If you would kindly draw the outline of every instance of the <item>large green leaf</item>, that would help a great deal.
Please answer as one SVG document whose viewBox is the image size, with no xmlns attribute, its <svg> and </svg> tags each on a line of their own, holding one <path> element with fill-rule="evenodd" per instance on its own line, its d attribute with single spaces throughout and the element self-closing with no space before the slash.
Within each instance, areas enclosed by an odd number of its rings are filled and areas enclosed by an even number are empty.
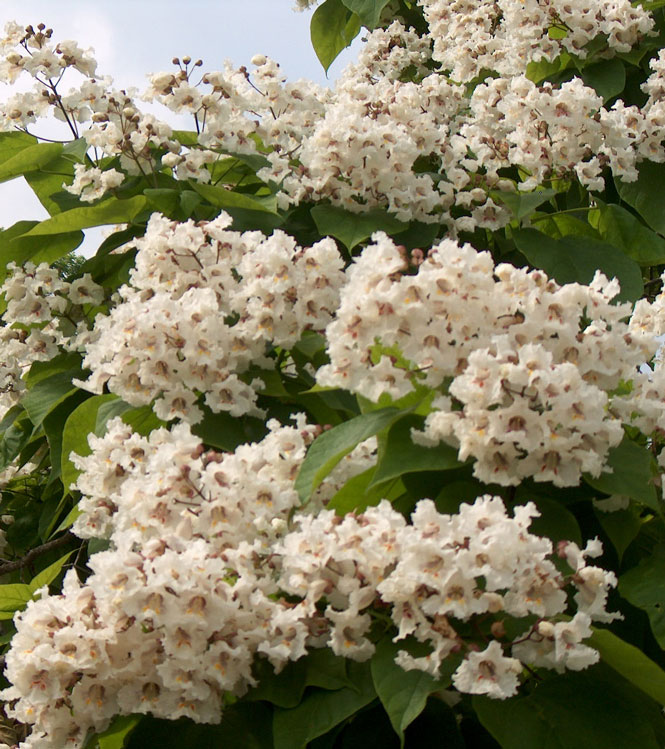
<svg viewBox="0 0 665 749">
<path fill-rule="evenodd" d="M 218 725 L 199 724 L 184 718 L 174 721 L 156 719 L 150 716 L 145 716 L 132 732 L 124 745 L 128 749 L 197 749 L 273 749 L 271 725 L 272 711 L 266 703 L 249 703 L 238 702 L 220 710 L 222 714 L 222 722 Z"/>
<path fill-rule="evenodd" d="M 405 671 L 395 663 L 395 658 L 400 650 L 406 649 L 404 641 L 394 643 L 391 636 L 386 636 L 377 643 L 376 651 L 370 662 L 374 687 L 395 731 L 399 735 L 401 747 L 404 747 L 404 731 L 424 709 L 429 695 L 434 691 L 447 688 L 450 683 L 451 674 L 459 664 L 459 659 L 451 658 L 449 663 L 444 662 L 443 667 L 446 673 L 437 679 L 422 671 L 417 670 Z"/>
<path fill-rule="evenodd" d="M 295 487 L 302 501 L 306 501 L 323 480 L 344 456 L 350 452 L 357 445 L 392 424 L 403 412 L 393 408 L 385 408 L 358 416 L 332 428 L 319 436 L 310 447 L 296 480 Z"/>
<path fill-rule="evenodd" d="M 28 221 L 21 221 L 4 231 L 0 232 L 0 282 L 8 275 L 7 264 L 13 261 L 20 265 L 30 260 L 36 264 L 43 262 L 50 263 L 61 258 L 78 247 L 85 237 L 81 231 L 66 232 L 49 237 L 47 242 L 43 236 L 28 235 L 29 231 L 38 226 L 38 222 Z"/>
<path fill-rule="evenodd" d="M 4 153 L 0 143 L 0 183 L 38 169 L 56 158 L 62 151 L 62 145 L 57 143 L 40 143 L 22 148 L 18 147 L 21 141 L 12 141 L 13 148 L 8 151 L 7 157 L 3 159 Z"/>
<path fill-rule="evenodd" d="M 131 734 L 136 728 L 144 717 L 140 715 L 123 715 L 115 718 L 110 727 L 105 731 L 96 737 L 99 749 L 123 749 Z"/>
<path fill-rule="evenodd" d="M 636 689 L 606 666 L 598 665 L 580 673 L 571 672 L 540 682 L 529 696 L 498 700 L 481 697 L 473 697 L 473 705 L 481 721 L 503 749 L 631 749 L 661 749 L 665 744 L 665 724 L 661 711 L 656 704 L 645 698 L 644 693 Z"/>
<path fill-rule="evenodd" d="M 55 580 L 60 573 L 63 567 L 74 551 L 70 551 L 40 572 L 30 581 L 29 586 L 30 589 L 33 593 L 44 585 L 48 585 Z"/>
<path fill-rule="evenodd" d="M 360 31 L 361 23 L 359 17 L 343 4 L 342 0 L 325 0 L 325 2 L 317 8 L 312 17 L 310 27 L 311 41 L 316 54 L 326 73 L 330 66 L 342 50 L 349 46 Z"/>
<path fill-rule="evenodd" d="M 358 16 L 362 25 L 371 30 L 376 29 L 383 10 L 390 0 L 342 0 L 344 5 Z"/>
<path fill-rule="evenodd" d="M 663 210 L 662 193 L 663 184 L 665 184 L 665 163 L 657 163 L 646 160 L 640 163 L 638 179 L 632 182 L 624 182 L 619 178 L 615 178 L 615 184 L 621 199 L 634 208 L 656 232 L 665 235 L 665 210 Z"/>
<path fill-rule="evenodd" d="M 607 462 L 610 472 L 605 472 L 596 478 L 585 473 L 584 478 L 585 482 L 595 489 L 609 495 L 624 495 L 643 503 L 655 511 L 660 512 L 660 503 L 652 480 L 653 474 L 653 458 L 648 448 L 640 447 L 626 436 L 619 445 L 609 451 Z"/>
<path fill-rule="evenodd" d="M 277 675 L 267 660 L 260 659 L 255 661 L 253 668 L 253 675 L 259 684 L 247 694 L 245 699 L 253 702 L 266 701 L 283 708 L 294 708 L 300 703 L 307 687 L 316 687 L 333 691 L 354 686 L 347 674 L 348 661 L 340 656 L 335 656 L 329 648 L 312 649 L 306 656 L 294 662 L 289 662 Z"/>
<path fill-rule="evenodd" d="M 15 611 L 23 609 L 32 597 L 33 591 L 29 585 L 20 583 L 12 584 L 0 585 L 0 620 L 5 620 L 13 618 Z"/>
<path fill-rule="evenodd" d="M 282 224 L 283 220 L 276 210 L 276 205 L 274 196 L 258 197 L 235 192 L 221 186 L 208 185 L 191 181 L 189 186 L 212 205 L 225 211 L 233 218 L 232 229 L 242 231 L 252 229 L 270 233 L 274 229 Z"/>
<path fill-rule="evenodd" d="M 656 547 L 651 556 L 645 558 L 637 565 L 619 577 L 619 593 L 635 606 L 644 610 L 649 617 L 652 631 L 661 648 L 665 649 L 665 550 L 660 547 Z"/>
<path fill-rule="evenodd" d="M 624 641 L 607 629 L 595 629 L 591 637 L 585 642 L 599 651 L 602 661 L 611 667 L 629 681 L 662 705 L 665 705 L 665 672 L 636 647 Z"/>
<path fill-rule="evenodd" d="M 91 451 L 88 442 L 88 435 L 93 434 L 96 428 L 98 411 L 101 405 L 118 399 L 112 394 L 94 396 L 86 400 L 73 411 L 67 420 L 63 431 L 61 472 L 63 485 L 66 492 L 70 490 L 71 485 L 76 481 L 80 472 L 75 467 L 70 458 L 72 452 L 82 456 L 90 455 Z"/>
<path fill-rule="evenodd" d="M 317 205 L 311 209 L 311 215 L 321 235 L 329 235 L 338 239 L 350 250 L 368 238 L 376 231 L 383 231 L 390 235 L 397 234 L 407 229 L 408 225 L 396 219 L 383 210 L 377 209 L 361 213 L 354 213 L 339 207 L 327 205 Z"/>
<path fill-rule="evenodd" d="M 349 676 L 354 686 L 334 691 L 315 689 L 310 690 L 299 705 L 292 709 L 275 708 L 273 723 L 274 749 L 304 749 L 311 740 L 326 733 L 374 700 L 376 695 L 369 665 L 350 661 L 349 666 Z"/>
<path fill-rule="evenodd" d="M 92 227 L 98 226 L 132 222 L 138 215 L 147 209 L 149 204 L 147 198 L 142 195 L 138 195 L 125 200 L 112 197 L 90 206 L 84 206 L 65 211 L 41 222 L 25 234 L 33 237 L 65 233 Z"/>
<path fill-rule="evenodd" d="M 639 507 L 632 504 L 627 508 L 609 512 L 605 512 L 598 508 L 593 508 L 598 521 L 614 546 L 620 563 L 626 550 L 639 533 L 643 525 Z"/>
<path fill-rule="evenodd" d="M 629 257 L 639 264 L 647 266 L 665 263 L 665 239 L 647 227 L 626 209 L 616 204 L 607 204 L 600 207 L 590 215 L 590 219 L 595 225 L 603 239 L 621 250 Z"/>
<path fill-rule="evenodd" d="M 6 428 L 0 437 L 0 470 L 7 468 L 19 455 L 23 449 L 30 442 L 35 427 L 22 409 L 19 416 L 15 419 L 13 423 Z"/>
<path fill-rule="evenodd" d="M 422 430 L 425 421 L 424 417 L 413 414 L 407 414 L 391 425 L 388 433 L 386 443 L 375 473 L 369 486 L 371 488 L 399 477 L 406 473 L 429 471 L 441 471 L 460 467 L 463 463 L 458 460 L 458 449 L 442 443 L 434 447 L 425 447 L 415 444 L 411 437 L 411 429 Z"/>
<path fill-rule="evenodd" d="M 543 203 L 551 199 L 556 195 L 556 191 L 551 189 L 544 189 L 531 192 L 513 192 L 496 190 L 491 192 L 491 196 L 494 200 L 502 203 L 510 209 L 515 219 L 520 220 L 531 214 Z"/>
<path fill-rule="evenodd" d="M 514 240 L 519 250 L 533 266 L 543 269 L 551 277 L 561 284 L 576 282 L 587 284 L 593 279 L 596 270 L 600 270 L 610 279 L 616 277 L 621 285 L 620 301 L 639 299 L 643 292 L 642 276 L 639 266 L 619 249 L 607 243 L 584 237 L 566 236 L 558 240 L 552 238 L 534 229 L 529 228 L 514 232 Z"/>
<path fill-rule="evenodd" d="M 371 486 L 376 470 L 376 465 L 348 480 L 331 499 L 326 505 L 327 509 L 335 510 L 338 515 L 344 515 L 350 512 L 362 512 L 368 507 L 378 505 L 383 498 L 392 502 L 404 493 L 405 487 L 401 480 L 395 480 L 391 483 L 385 483 L 375 486 Z"/>
<path fill-rule="evenodd" d="M 626 73 L 624 65 L 617 58 L 613 58 L 584 67 L 581 74 L 582 79 L 586 85 L 591 87 L 602 97 L 604 102 L 615 97 L 623 91 L 626 81 Z"/>
<path fill-rule="evenodd" d="M 45 418 L 53 409 L 70 395 L 77 391 L 77 387 L 71 383 L 73 379 L 81 377 L 82 373 L 80 369 L 74 369 L 68 371 L 56 373 L 41 380 L 34 385 L 22 399 L 22 404 L 32 422 L 35 426 L 40 426 Z"/>
<path fill-rule="evenodd" d="M 74 172 L 74 162 L 70 157 L 63 154 L 46 163 L 41 169 L 24 174 L 24 178 L 40 202 L 51 216 L 61 213 L 63 209 L 59 202 L 51 197 L 57 194 L 63 194 L 63 183 L 72 184 Z M 78 201 L 76 197 L 67 193 L 74 206 Z"/>
</svg>

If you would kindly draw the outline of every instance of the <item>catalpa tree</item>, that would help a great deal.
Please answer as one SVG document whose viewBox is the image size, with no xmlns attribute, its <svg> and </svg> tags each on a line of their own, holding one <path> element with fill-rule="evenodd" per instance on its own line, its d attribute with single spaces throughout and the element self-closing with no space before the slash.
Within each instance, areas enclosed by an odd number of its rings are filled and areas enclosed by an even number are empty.
<svg viewBox="0 0 665 749">
<path fill-rule="evenodd" d="M 88 52 L 45 26 L 7 25 L 0 46 L 3 81 L 33 80 L 0 104 L 0 179 L 24 178 L 51 216 L 43 221 L 21 221 L 1 232 L 0 439 L 2 550 L 0 597 L 4 667 L 2 747 L 114 749 L 154 746 L 226 746 L 286 749 L 374 746 L 658 748 L 665 745 L 665 569 L 662 476 L 665 471 L 665 368 L 659 353 L 665 328 L 665 218 L 660 199 L 665 173 L 665 17 L 661 2 L 529 0 L 327 0 L 312 10 L 312 41 L 324 68 L 361 32 L 364 43 L 333 89 L 284 78 L 277 63 L 259 53 L 247 67 L 206 70 L 202 61 L 175 57 L 171 71 L 154 73 L 143 97 L 113 87 Z M 114 227 L 89 260 L 73 255 L 88 227 Z M 61 143 L 42 138 L 45 119 L 56 117 L 69 135 Z M 190 117 L 191 130 L 173 129 L 170 112 Z M 140 109 L 146 100 L 162 104 L 163 120 Z"/>
</svg>

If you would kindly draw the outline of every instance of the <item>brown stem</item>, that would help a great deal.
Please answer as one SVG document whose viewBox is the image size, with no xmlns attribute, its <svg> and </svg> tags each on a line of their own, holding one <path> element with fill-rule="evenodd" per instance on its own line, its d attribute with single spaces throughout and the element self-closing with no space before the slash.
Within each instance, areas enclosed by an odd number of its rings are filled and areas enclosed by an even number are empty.
<svg viewBox="0 0 665 749">
<path fill-rule="evenodd" d="M 76 538 L 71 532 L 67 532 L 62 536 L 47 542 L 29 551 L 25 556 L 20 559 L 0 565 L 0 576 L 20 569 L 28 565 L 37 557 L 51 550 L 62 546 Z"/>
</svg>

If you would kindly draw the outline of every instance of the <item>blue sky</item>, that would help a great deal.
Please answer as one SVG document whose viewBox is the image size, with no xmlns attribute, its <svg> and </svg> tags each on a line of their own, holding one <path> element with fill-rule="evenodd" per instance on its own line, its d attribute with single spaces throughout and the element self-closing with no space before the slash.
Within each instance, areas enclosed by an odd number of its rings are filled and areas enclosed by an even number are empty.
<svg viewBox="0 0 665 749">
<path fill-rule="evenodd" d="M 253 54 L 262 53 L 276 59 L 289 79 L 308 78 L 323 84 L 331 83 L 354 54 L 348 50 L 333 64 L 327 79 L 312 49 L 309 39 L 309 22 L 311 13 L 294 13 L 292 0 L 127 0 L 0 0 L 0 28 L 10 19 L 26 25 L 44 23 L 54 29 L 54 39 L 75 39 L 83 48 L 94 47 L 100 74 L 113 76 L 116 87 L 146 87 L 146 73 L 172 69 L 171 58 L 188 54 L 194 59 L 203 58 L 205 69 L 219 69 L 225 59 L 230 59 L 237 65 L 248 64 Z M 6 227 L 18 220 L 43 218 L 47 215 L 22 180 L 0 184 L 0 226 Z M 10 86 L 0 83 L 0 101 L 11 94 Z"/>
</svg>

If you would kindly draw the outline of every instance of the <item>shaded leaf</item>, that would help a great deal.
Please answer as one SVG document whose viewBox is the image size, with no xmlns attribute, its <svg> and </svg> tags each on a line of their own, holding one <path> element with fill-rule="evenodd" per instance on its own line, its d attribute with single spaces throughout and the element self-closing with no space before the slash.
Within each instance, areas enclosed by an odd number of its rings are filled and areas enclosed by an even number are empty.
<svg viewBox="0 0 665 749">
<path fill-rule="evenodd" d="M 406 650 L 404 641 L 394 643 L 391 636 L 386 636 L 377 643 L 375 653 L 370 662 L 373 681 L 377 694 L 391 722 L 393 728 L 400 738 L 400 744 L 404 747 L 404 731 L 424 709 L 429 695 L 436 690 L 445 689 L 450 683 L 450 673 L 438 680 L 427 673 L 417 670 L 406 671 L 394 662 L 399 650 Z M 459 664 L 456 660 L 454 668 Z M 449 665 L 444 662 L 443 666 Z"/>
<path fill-rule="evenodd" d="M 603 529 L 609 538 L 617 553 L 619 562 L 621 562 L 624 553 L 628 547 L 637 536 L 642 526 L 642 520 L 640 519 L 639 512 L 635 506 L 631 504 L 628 508 L 609 512 L 604 512 L 598 508 L 594 508 L 595 515 Z"/>
<path fill-rule="evenodd" d="M 557 194 L 555 190 L 549 189 L 544 189 L 531 192 L 512 192 L 495 190 L 490 193 L 491 197 L 496 201 L 502 203 L 508 207 L 512 213 L 515 219 L 520 220 L 531 214 L 543 203 L 551 199 Z"/>
<path fill-rule="evenodd" d="M 638 265 L 617 248 L 607 243 L 584 237 L 568 236 L 556 240 L 534 229 L 524 229 L 514 232 L 514 239 L 518 248 L 532 265 L 543 270 L 560 284 L 576 282 L 586 284 L 590 283 L 599 268 L 609 279 L 616 277 L 621 285 L 621 291 L 617 299 L 633 301 L 641 297 L 643 290 L 642 274 Z"/>
<path fill-rule="evenodd" d="M 367 239 L 376 231 L 383 231 L 390 235 L 399 233 L 408 229 L 408 225 L 396 219 L 386 212 L 379 209 L 361 213 L 354 213 L 335 206 L 323 205 L 316 205 L 311 210 L 311 215 L 321 235 L 326 236 L 332 236 L 339 240 L 350 250 Z"/>
<path fill-rule="evenodd" d="M 592 636 L 584 642 L 599 651 L 602 661 L 619 673 L 626 679 L 662 705 L 665 705 L 665 671 L 634 646 L 624 641 L 607 629 L 594 629 Z"/>
<path fill-rule="evenodd" d="M 348 665 L 350 678 L 354 686 L 334 691 L 313 689 L 307 693 L 301 703 L 293 709 L 275 708 L 273 723 L 274 749 L 303 749 L 313 739 L 326 733 L 375 699 L 376 695 L 369 665 L 351 661 Z"/>
<path fill-rule="evenodd" d="M 633 605 L 644 610 L 648 615 L 653 633 L 661 648 L 665 650 L 665 550 L 660 547 L 656 547 L 652 556 L 642 559 L 640 563 L 621 576 L 619 580 L 619 593 Z"/>
<path fill-rule="evenodd" d="M 77 391 L 77 387 L 71 382 L 75 378 L 80 377 L 82 373 L 80 369 L 76 369 L 50 375 L 35 384 L 22 399 L 22 404 L 32 422 L 35 426 L 40 426 L 44 418 L 60 403 L 66 398 Z"/>
<path fill-rule="evenodd" d="M 598 209 L 596 218 L 590 215 L 603 239 L 622 250 L 626 255 L 641 265 L 649 266 L 665 263 L 665 240 L 638 220 L 634 215 L 619 205 L 613 204 L 607 204 Z"/>
<path fill-rule="evenodd" d="M 665 213 L 660 200 L 655 197 L 660 196 L 665 179 L 665 164 L 645 160 L 640 163 L 638 170 L 638 180 L 631 182 L 623 182 L 619 177 L 615 178 L 615 184 L 621 199 L 635 209 L 645 220 L 650 227 L 661 234 L 665 234 Z"/>
<path fill-rule="evenodd" d="M 583 476 L 585 482 L 595 489 L 609 495 L 619 494 L 624 495 L 643 503 L 655 511 L 660 512 L 660 506 L 655 487 L 652 482 L 652 470 L 653 458 L 648 449 L 641 447 L 625 436 L 623 440 L 617 447 L 610 449 L 608 456 L 607 463 L 612 472 L 605 472 L 596 478 L 587 474 Z"/>
<path fill-rule="evenodd" d="M 372 480 L 369 486 L 371 488 L 401 476 L 406 473 L 429 471 L 440 471 L 458 468 L 464 464 L 458 460 L 458 449 L 442 443 L 434 447 L 426 447 L 414 443 L 411 437 L 411 429 L 423 430 L 425 418 L 414 414 L 407 414 L 392 424 L 388 432 L 385 447 Z"/>
<path fill-rule="evenodd" d="M 32 593 L 33 593 L 44 585 L 48 585 L 57 578 L 66 562 L 70 558 L 73 551 L 70 551 L 40 572 L 30 581 L 29 586 Z"/>
<path fill-rule="evenodd" d="M 504 749 L 600 749 L 605 746 L 614 749 L 659 749 L 665 740 L 665 725 L 660 709 L 637 690 L 607 667 L 601 664 L 581 672 L 570 672 L 541 682 L 529 696 L 498 700 L 481 697 L 473 697 L 473 705 L 482 723 Z"/>
<path fill-rule="evenodd" d="M 626 81 L 626 73 L 624 65 L 617 58 L 614 58 L 583 67 L 581 74 L 582 79 L 586 85 L 592 88 L 602 97 L 604 102 L 606 102 L 621 93 L 624 89 Z"/>
<path fill-rule="evenodd" d="M 98 745 L 99 749 L 123 749 L 130 735 L 136 728 L 142 719 L 142 715 L 122 715 L 115 718 L 109 728 L 105 731 L 97 736 Z"/>
<path fill-rule="evenodd" d="M 69 491 L 71 486 L 77 479 L 80 472 L 75 467 L 70 458 L 72 452 L 82 456 L 91 455 L 91 449 L 88 443 L 88 436 L 95 432 L 98 411 L 101 405 L 110 401 L 117 400 L 117 396 L 110 394 L 93 396 L 89 398 L 76 408 L 70 415 L 65 424 L 63 432 L 61 472 L 63 485 L 65 492 Z"/>
<path fill-rule="evenodd" d="M 350 452 L 356 445 L 374 435 L 394 422 L 403 412 L 393 408 L 386 408 L 358 416 L 334 427 L 320 435 L 310 446 L 295 483 L 295 487 L 302 501 L 306 501 L 323 480 L 344 456 Z"/>
</svg>

